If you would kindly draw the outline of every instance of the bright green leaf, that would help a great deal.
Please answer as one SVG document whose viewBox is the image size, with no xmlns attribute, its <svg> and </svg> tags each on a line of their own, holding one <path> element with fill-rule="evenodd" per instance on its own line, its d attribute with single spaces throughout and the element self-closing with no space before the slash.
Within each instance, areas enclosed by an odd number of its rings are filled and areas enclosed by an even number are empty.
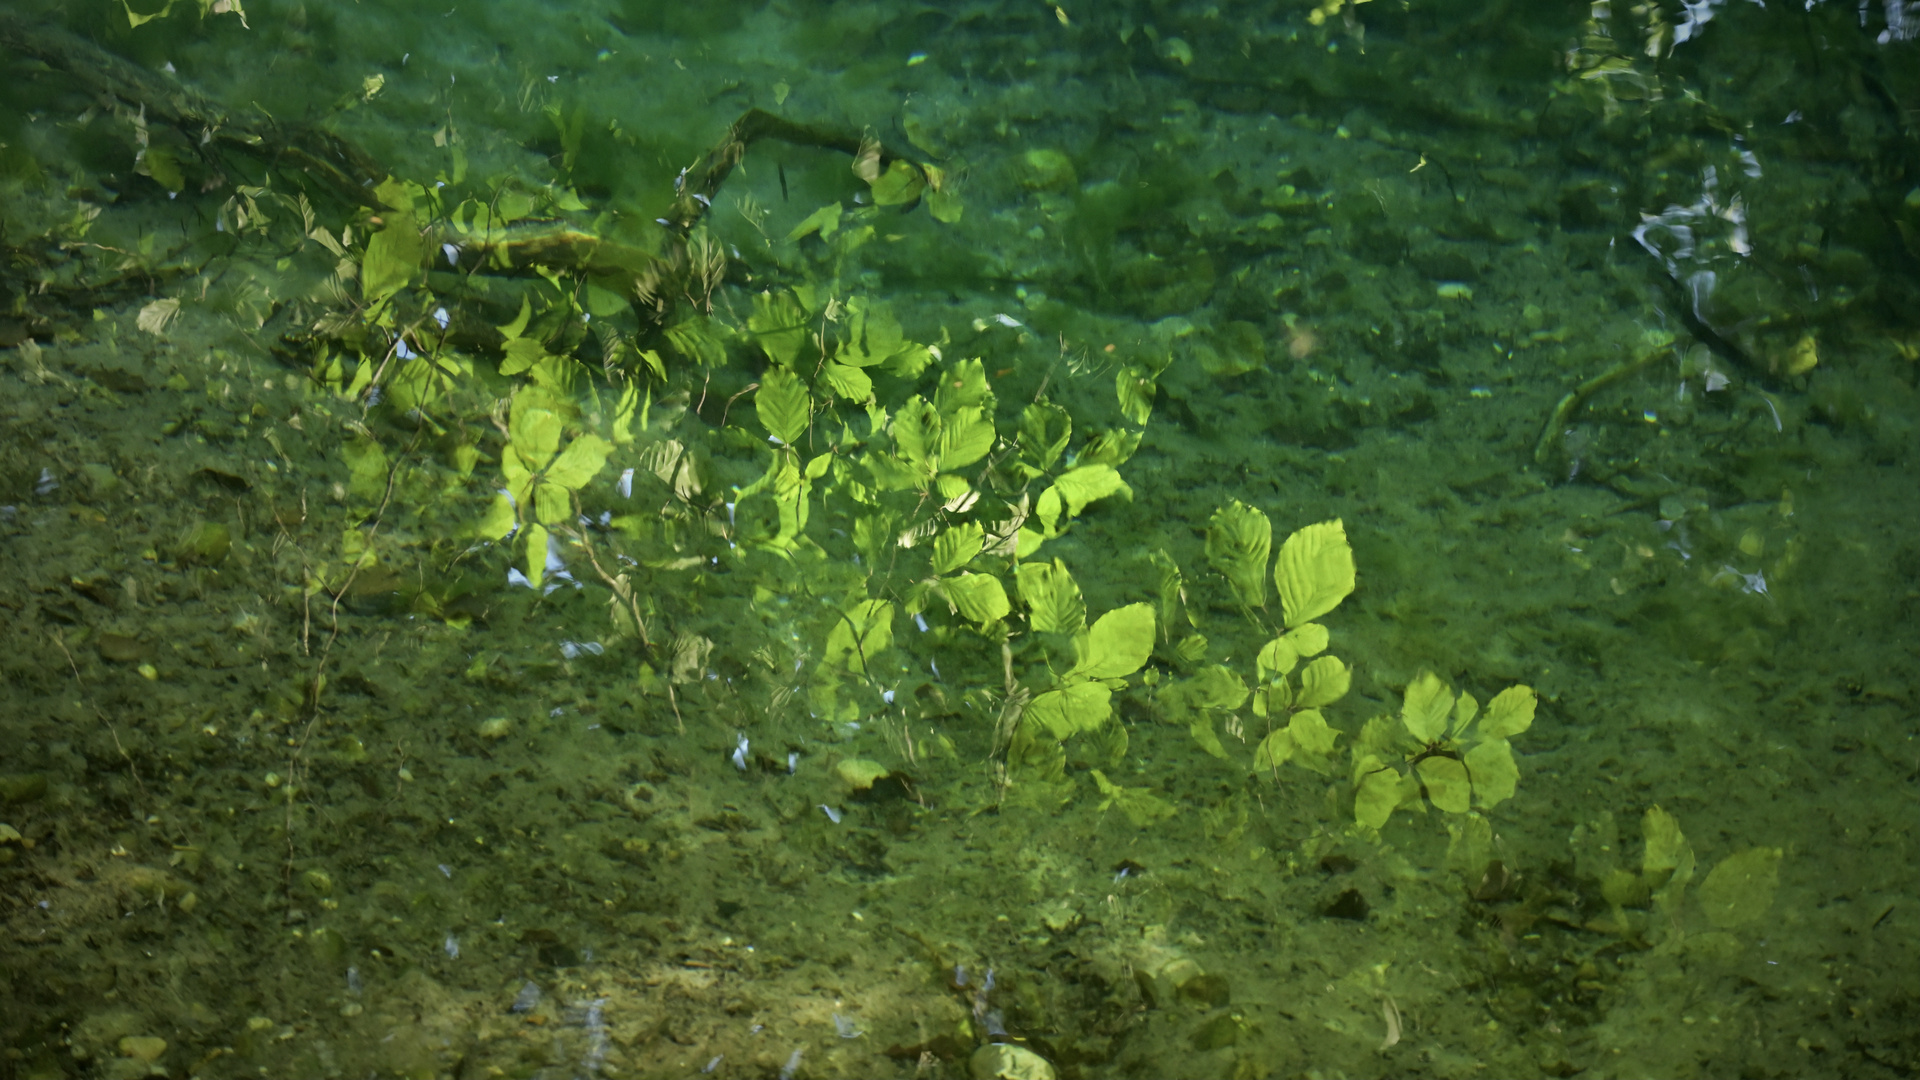
<svg viewBox="0 0 1920 1080">
<path fill-rule="evenodd" d="M 1085 607 L 1079 587 L 1063 563 L 1057 560 L 1050 565 L 1045 563 L 1024 563 L 1017 567 L 1016 580 L 1022 598 L 1028 607 L 1030 627 L 1038 633 L 1077 634 L 1085 629 Z"/>
<path fill-rule="evenodd" d="M 915 395 L 902 405 L 895 415 L 889 429 L 901 459 L 930 475 L 937 471 L 937 454 L 943 425 L 937 412 L 922 397 Z"/>
<path fill-rule="evenodd" d="M 1675 817 L 1657 805 L 1647 811 L 1643 818 L 1643 835 L 1645 842 L 1643 861 L 1643 873 L 1650 876 L 1672 871 L 1681 865 L 1683 852 L 1691 851 Z"/>
<path fill-rule="evenodd" d="M 1074 674 L 1094 679 L 1124 678 L 1139 670 L 1151 653 L 1154 639 L 1154 619 L 1152 609 L 1147 603 L 1135 603 L 1108 612 L 1099 618 L 1088 632 L 1084 654 L 1073 670 Z"/>
<path fill-rule="evenodd" d="M 1511 687 L 1498 694 L 1487 707 L 1486 714 L 1481 720 L 1478 733 L 1481 738 L 1510 738 L 1529 729 L 1533 721 L 1537 703 L 1537 696 L 1531 687 L 1522 684 Z"/>
<path fill-rule="evenodd" d="M 1431 743 L 1445 735 L 1454 697 L 1449 687 L 1432 672 L 1422 672 L 1405 690 L 1402 716 L 1406 729 L 1422 744 Z"/>
<path fill-rule="evenodd" d="M 991 574 L 962 573 L 943 582 L 947 597 L 961 616 L 977 624 L 985 625 L 1003 618 L 1011 611 L 1011 604 L 999 579 Z"/>
<path fill-rule="evenodd" d="M 1256 770 L 1276 770 L 1295 754 L 1296 746 L 1292 737 L 1286 729 L 1272 731 L 1256 748 L 1252 764 Z"/>
<path fill-rule="evenodd" d="M 1084 466 L 1105 465 L 1117 468 L 1130 459 L 1137 450 L 1143 437 L 1143 432 L 1116 429 L 1102 432 L 1090 439 L 1077 456 L 1077 464 Z"/>
<path fill-rule="evenodd" d="M 754 297 L 754 309 L 748 320 L 748 331 L 754 335 L 769 358 L 778 365 L 791 366 L 808 340 L 810 328 L 807 314 L 791 291 L 783 290 L 778 293 L 764 291 Z"/>
<path fill-rule="evenodd" d="M 951 365 L 940 377 L 933 399 L 935 409 L 943 416 L 952 418 L 960 409 L 987 405 L 992 396 L 987 381 L 983 362 L 978 359 L 967 359 Z"/>
<path fill-rule="evenodd" d="M 580 490 L 600 472 L 613 448 L 612 444 L 595 434 L 587 433 L 574 438 L 546 470 L 546 480 L 570 490 Z"/>
<path fill-rule="evenodd" d="M 1077 517 L 1086 504 L 1114 495 L 1121 495 L 1130 500 L 1133 492 L 1112 466 L 1102 464 L 1076 467 L 1062 474 L 1048 492 L 1058 492 L 1058 498 L 1064 501 L 1068 518 Z"/>
<path fill-rule="evenodd" d="M 1377 830 L 1383 827 L 1392 814 L 1404 801 L 1401 775 L 1393 769 L 1381 767 L 1377 758 L 1369 756 L 1360 763 L 1367 770 L 1358 778 L 1355 802 L 1355 817 L 1358 824 L 1367 829 Z"/>
<path fill-rule="evenodd" d="M 959 409 L 947 418 L 939 439 L 938 461 L 940 469 L 958 469 L 978 461 L 992 448 L 995 438 L 995 429 L 991 418 L 984 415 L 984 410 L 976 405 Z"/>
<path fill-rule="evenodd" d="M 1428 797 L 1437 808 L 1450 813 L 1465 813 L 1469 810 L 1472 791 L 1466 766 L 1459 761 L 1449 757 L 1433 756 L 1420 761 L 1415 768 Z"/>
<path fill-rule="evenodd" d="M 981 551 L 984 541 L 984 531 L 978 523 L 968 522 L 947 529 L 936 537 L 931 571 L 935 576 L 944 575 L 963 568 Z"/>
<path fill-rule="evenodd" d="M 1293 647 L 1299 656 L 1303 658 L 1316 656 L 1325 650 L 1329 641 L 1329 633 L 1323 625 L 1316 623 L 1308 623 L 1289 630 L 1283 636 Z"/>
<path fill-rule="evenodd" d="M 1319 709 L 1301 709 L 1293 714 L 1286 729 L 1300 753 L 1323 759 L 1332 753 L 1337 739 L 1341 733 L 1328 725 Z"/>
<path fill-rule="evenodd" d="M 1235 500 L 1213 512 L 1206 538 L 1206 554 L 1213 568 L 1227 578 L 1241 604 L 1250 609 L 1265 605 L 1265 584 L 1271 549 L 1271 524 L 1264 512 Z"/>
<path fill-rule="evenodd" d="M 1065 409 L 1045 401 L 1028 405 L 1021 415 L 1019 440 L 1020 458 L 1033 475 L 1044 474 L 1053 468 L 1068 444 L 1072 430 L 1071 418 Z"/>
<path fill-rule="evenodd" d="M 1111 712 L 1111 691 L 1101 682 L 1082 682 L 1034 696 L 1022 716 L 1025 721 L 1040 725 L 1057 740 L 1063 740 L 1077 733 L 1093 731 L 1105 723 Z"/>
<path fill-rule="evenodd" d="M 533 500 L 534 520 L 543 525 L 563 525 L 573 518 L 573 508 L 569 488 L 543 480 L 533 488 Z"/>
<path fill-rule="evenodd" d="M 1296 708 L 1315 708 L 1331 704 L 1346 695 L 1351 684 L 1351 670 L 1335 656 L 1323 656 L 1308 664 L 1301 673 L 1301 689 L 1293 704 Z"/>
<path fill-rule="evenodd" d="M 517 395 L 509 426 L 511 452 L 518 456 L 529 472 L 537 472 L 543 469 L 553 457 L 558 447 L 563 427 L 561 419 L 551 411 L 534 406 L 522 407 L 521 399 Z"/>
<path fill-rule="evenodd" d="M 507 536 L 513 529 L 516 523 L 516 516 L 513 504 L 506 495 L 496 494 L 489 504 L 486 514 L 475 528 L 475 535 L 481 538 L 497 542 Z"/>
<path fill-rule="evenodd" d="M 549 532 L 542 524 L 532 524 L 525 531 L 525 568 L 524 575 L 533 589 L 539 589 L 543 581 L 549 546 Z"/>
<path fill-rule="evenodd" d="M 1143 426 L 1148 423 L 1157 389 L 1155 377 L 1151 371 L 1139 366 L 1129 366 L 1119 370 L 1116 375 L 1116 388 L 1122 415 L 1132 423 Z"/>
<path fill-rule="evenodd" d="M 1342 522 L 1338 519 L 1301 528 L 1287 538 L 1275 563 L 1274 578 L 1282 601 L 1284 624 L 1291 628 L 1322 616 L 1338 605 L 1355 587 L 1354 563 Z"/>
<path fill-rule="evenodd" d="M 873 397 L 873 385 L 870 377 L 860 369 L 834 361 L 824 364 L 820 376 L 834 392 L 847 401 L 857 404 L 865 402 Z"/>
<path fill-rule="evenodd" d="M 798 443 L 805 434 L 809 423 L 811 402 L 805 386 L 797 375 L 785 367 L 769 367 L 763 374 L 755 398 L 756 411 L 765 429 L 783 445 L 792 446 Z"/>
<path fill-rule="evenodd" d="M 1513 796 L 1519 777 L 1509 743 L 1503 739 L 1493 739 L 1478 743 L 1464 754 L 1465 768 L 1470 772 L 1475 796 L 1482 807 L 1491 807 Z"/>
<path fill-rule="evenodd" d="M 1274 677 L 1290 674 L 1298 664 L 1299 655 L 1293 643 L 1286 636 L 1274 639 L 1262 648 L 1256 658 L 1257 679 L 1263 683 Z"/>
<path fill-rule="evenodd" d="M 921 197 L 927 186 L 925 177 L 919 168 L 904 160 L 895 158 L 886 169 L 868 182 L 876 206 L 898 206 L 910 203 Z"/>
<path fill-rule="evenodd" d="M 1204 667 L 1191 678 L 1176 683 L 1161 692 L 1161 701 L 1175 720 L 1184 719 L 1191 713 L 1213 710 L 1223 711 L 1239 708 L 1248 698 L 1248 689 L 1239 674 L 1222 665 L 1215 664 Z"/>
<path fill-rule="evenodd" d="M 840 668 L 854 674 L 866 674 L 869 665 L 891 646 L 894 605 L 888 601 L 868 600 L 857 604 L 842 616 L 837 617 L 828 635 L 822 658 L 823 664 L 829 668 Z"/>
<path fill-rule="evenodd" d="M 426 246 L 419 227 L 411 213 L 397 212 L 390 214 L 386 227 L 371 236 L 367 244 L 361 274 L 364 299 L 371 303 L 390 297 L 404 288 L 421 272 L 426 256 Z"/>
</svg>

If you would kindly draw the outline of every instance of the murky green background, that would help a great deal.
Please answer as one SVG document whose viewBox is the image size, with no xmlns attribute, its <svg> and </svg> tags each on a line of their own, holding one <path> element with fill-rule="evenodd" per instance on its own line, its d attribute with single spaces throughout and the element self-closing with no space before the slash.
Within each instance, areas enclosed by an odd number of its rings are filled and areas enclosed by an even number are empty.
<svg viewBox="0 0 1920 1080">
<path fill-rule="evenodd" d="M 182 3 L 136 28 L 120 3 L 19 3 L 0 27 L 0 665 L 0 1077 L 992 1077 L 997 1043 L 1061 1077 L 1902 1077 L 1920 1069 L 1920 873 L 1915 867 L 1920 576 L 1920 11 L 1909 5 L 1286 3 L 248 4 L 242 15 Z M 450 263 L 428 244 L 384 310 L 365 306 L 368 237 L 391 223 L 286 156 L 248 153 L 177 117 L 180 85 L 206 96 L 236 133 L 329 131 L 420 193 L 416 233 L 471 199 L 669 258 L 676 181 L 752 107 L 936 165 L 961 213 L 882 205 L 839 150 L 760 141 L 726 180 L 696 236 L 715 273 L 671 276 L 650 311 L 617 275 Z M 1013 601 L 1003 618 L 969 619 L 927 561 L 941 530 L 1007 521 L 1074 463 L 1102 460 L 1098 431 L 1140 434 L 1117 468 L 1132 494 L 1093 501 L 1029 558 L 1069 569 L 1089 615 L 1151 603 L 1156 645 L 1097 732 L 1008 750 L 995 726 L 1073 667 L 1071 641 L 1032 630 L 1009 550 L 975 559 Z M 1358 589 L 1321 621 L 1352 674 L 1328 768 L 1253 767 L 1271 718 L 1179 696 L 1218 668 L 1251 685 L 1280 606 L 1246 607 L 1206 555 L 1209 519 L 1233 499 L 1264 511 L 1277 535 L 1338 517 L 1352 543 Z M 818 387 L 799 452 L 769 445 L 757 296 L 804 293 L 808 333 L 844 336 L 861 304 L 889 306 L 907 339 L 939 350 L 925 371 L 873 367 L 875 404 L 892 415 L 981 361 L 994 446 L 937 493 L 910 484 L 863 503 L 864 462 L 902 435 Z M 1378 832 L 1355 824 L 1353 745 L 1425 670 L 1483 701 L 1518 683 L 1540 695 L 1533 727 L 1514 739 L 1518 794 L 1469 818 L 1412 796 Z M 509 584 L 525 544 L 481 531 L 515 432 L 499 334 L 442 342 L 433 325 L 506 326 L 525 296 L 568 435 L 614 440 L 557 530 L 551 589 Z M 1024 474 L 1023 408 L 1045 399 L 1072 419 L 1066 453 Z M 1646 857 L 1642 823 L 1657 805 L 1684 831 L 1691 884 Z M 893 602 L 872 657 L 843 642 L 863 600 Z M 819 459 L 799 498 L 757 486 L 780 461 Z M 1124 414 L 1115 390 L 1144 374 L 1151 417 Z M 840 239 L 788 234 L 837 201 Z M 855 791 L 841 763 L 876 762 L 888 775 Z M 706 353 L 659 327 L 699 325 Z M 615 440 L 622 388 L 640 403 Z"/>
</svg>

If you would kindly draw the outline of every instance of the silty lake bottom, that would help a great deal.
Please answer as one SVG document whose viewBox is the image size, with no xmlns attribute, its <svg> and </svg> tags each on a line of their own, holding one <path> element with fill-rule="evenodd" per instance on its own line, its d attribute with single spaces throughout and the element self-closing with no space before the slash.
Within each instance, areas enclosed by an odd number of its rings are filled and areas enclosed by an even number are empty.
<svg viewBox="0 0 1920 1080">
<path fill-rule="evenodd" d="M 0 16 L 0 665 L 0 1077 L 1889 1077 L 1920 1071 L 1920 873 L 1915 866 L 1920 569 L 1920 9 L 1876 4 L 1042 3 L 318 5 L 26 2 Z"/>
</svg>

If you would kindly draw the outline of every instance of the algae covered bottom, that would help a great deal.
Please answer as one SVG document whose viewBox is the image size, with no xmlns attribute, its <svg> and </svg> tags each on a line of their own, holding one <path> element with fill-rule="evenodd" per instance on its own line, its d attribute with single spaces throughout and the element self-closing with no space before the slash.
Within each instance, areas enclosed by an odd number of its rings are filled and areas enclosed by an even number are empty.
<svg viewBox="0 0 1920 1080">
<path fill-rule="evenodd" d="M 1914 864 L 1920 410 L 1920 13 L 1909 4 L 1508 6 L 1447 3 L 508 4 L 422 10 L 220 3 L 18 6 L 0 22 L 0 641 L 0 1077 L 845 1077 L 1890 1076 L 1920 1069 Z"/>
</svg>

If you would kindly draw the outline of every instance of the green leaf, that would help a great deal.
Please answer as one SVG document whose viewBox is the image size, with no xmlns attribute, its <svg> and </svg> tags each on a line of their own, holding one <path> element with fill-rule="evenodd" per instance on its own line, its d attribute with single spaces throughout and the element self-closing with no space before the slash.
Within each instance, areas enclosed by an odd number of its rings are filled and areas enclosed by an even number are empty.
<svg viewBox="0 0 1920 1080">
<path fill-rule="evenodd" d="M 894 611 L 891 601 L 867 600 L 856 605 L 836 620 L 829 631 L 822 658 L 825 667 L 843 669 L 854 674 L 866 674 L 869 665 L 892 645 L 891 625 Z"/>
<path fill-rule="evenodd" d="M 364 299 L 371 303 L 390 297 L 409 285 L 421 271 L 426 255 L 426 246 L 419 227 L 412 214 L 398 211 L 387 215 L 387 225 L 368 239 L 361 271 Z"/>
<path fill-rule="evenodd" d="M 569 488 L 543 480 L 535 486 L 533 500 L 534 520 L 543 525 L 563 525 L 573 518 L 573 511 Z"/>
<path fill-rule="evenodd" d="M 490 502 L 485 515 L 475 528 L 475 535 L 481 538 L 496 542 L 507 536 L 513 529 L 516 523 L 516 516 L 513 504 L 506 495 L 496 494 Z"/>
<path fill-rule="evenodd" d="M 1684 852 L 1691 851 L 1675 817 L 1657 805 L 1647 811 L 1643 818 L 1643 834 L 1645 845 L 1642 867 L 1643 873 L 1650 876 L 1674 870 L 1682 864 Z"/>
<path fill-rule="evenodd" d="M 1042 726 L 1055 740 L 1063 740 L 1077 733 L 1093 731 L 1105 723 L 1111 712 L 1111 692 L 1103 682 L 1082 682 L 1042 693 L 1034 697 L 1023 713 L 1023 720 Z"/>
<path fill-rule="evenodd" d="M 902 405 L 895 415 L 889 429 L 901 459 L 930 476 L 937 471 L 937 456 L 942 427 L 941 417 L 922 397 L 915 395 Z"/>
<path fill-rule="evenodd" d="M 1196 716 L 1189 725 L 1190 734 L 1204 751 L 1218 759 L 1225 760 L 1228 755 L 1214 730 L 1211 715 L 1203 713 Z"/>
<path fill-rule="evenodd" d="M 1157 584 L 1161 624 L 1169 634 L 1185 612 L 1185 587 L 1184 576 L 1175 559 L 1163 549 L 1159 549 L 1149 555 L 1149 561 L 1159 573 Z M 1191 623 L 1191 615 L 1186 617 Z"/>
<path fill-rule="evenodd" d="M 1468 778 L 1468 768 L 1459 761 L 1448 757 L 1433 756 L 1420 761 L 1415 768 L 1428 797 L 1437 808 L 1450 813 L 1465 813 L 1469 810 L 1472 788 Z"/>
<path fill-rule="evenodd" d="M 1116 373 L 1116 389 L 1122 414 L 1130 422 L 1142 426 L 1148 423 L 1157 389 L 1155 376 L 1152 371 L 1136 365 L 1123 368 Z"/>
<path fill-rule="evenodd" d="M 968 522 L 950 528 L 940 534 L 935 541 L 931 572 L 937 576 L 944 575 L 967 566 L 980 552 L 984 542 L 984 530 L 978 523 Z"/>
<path fill-rule="evenodd" d="M 1134 455 L 1143 437 L 1143 431 L 1110 430 L 1099 433 L 1086 444 L 1077 457 L 1077 464 L 1084 466 L 1097 465 L 1108 465 L 1117 469 Z"/>
<path fill-rule="evenodd" d="M 889 165 L 886 170 L 873 177 L 869 182 L 875 206 L 898 206 L 910 203 L 921 197 L 926 188 L 926 178 L 919 168 L 904 160 L 895 158 Z"/>
<path fill-rule="evenodd" d="M 1699 887 L 1697 895 L 1701 909 L 1715 927 L 1724 930 L 1746 925 L 1760 920 L 1769 909 L 1778 884 L 1778 866 L 1783 856 L 1781 848 L 1750 848 L 1729 856 L 1716 865 Z"/>
<path fill-rule="evenodd" d="M 946 224 L 957 224 L 964 214 L 964 204 L 953 191 L 946 189 L 936 189 L 928 193 L 927 204 L 930 214 L 937 220 Z"/>
<path fill-rule="evenodd" d="M 1231 710 L 1239 707 L 1248 699 L 1248 689 L 1238 674 L 1222 665 L 1214 664 L 1201 669 L 1194 677 L 1180 681 L 1162 691 L 1161 700 L 1175 721 L 1187 718 L 1190 713 L 1203 713 L 1210 710 Z"/>
<path fill-rule="evenodd" d="M 945 503 L 948 511 L 956 513 L 964 512 L 971 507 L 977 499 L 970 484 L 961 476 L 949 473 L 944 473 L 934 478 L 934 490 Z"/>
<path fill-rule="evenodd" d="M 1275 564 L 1275 583 L 1282 601 L 1284 624 L 1291 629 L 1332 611 L 1355 588 L 1355 572 L 1351 549 L 1341 521 L 1337 519 L 1304 527 L 1288 537 Z"/>
<path fill-rule="evenodd" d="M 389 471 L 389 459 L 378 442 L 367 438 L 352 438 L 341 444 L 341 451 L 350 471 L 349 492 L 354 498 L 365 501 L 378 501 L 385 495 Z"/>
<path fill-rule="evenodd" d="M 822 367 L 821 376 L 830 388 L 843 399 L 856 404 L 865 402 L 873 397 L 873 385 L 870 377 L 862 370 L 831 360 Z"/>
<path fill-rule="evenodd" d="M 613 448 L 611 443 L 595 434 L 589 433 L 575 437 L 546 470 L 545 479 L 569 490 L 580 490 L 600 472 Z"/>
<path fill-rule="evenodd" d="M 1528 730 L 1534 718 L 1538 698 L 1531 687 L 1522 684 L 1505 689 L 1490 702 L 1478 729 L 1479 737 L 1487 739 L 1506 739 Z"/>
<path fill-rule="evenodd" d="M 1293 714 L 1286 729 L 1300 753 L 1323 759 L 1332 753 L 1337 739 L 1341 733 L 1328 725 L 1319 710 L 1308 708 Z"/>
<path fill-rule="evenodd" d="M 992 448 L 995 438 L 995 428 L 990 417 L 985 416 L 983 408 L 971 406 L 958 409 L 947 418 L 939 439 L 938 466 L 942 469 L 958 469 L 978 461 Z"/>
<path fill-rule="evenodd" d="M 525 547 L 524 551 L 525 567 L 524 575 L 533 589 L 538 590 L 543 581 L 547 558 L 549 542 L 548 530 L 541 524 L 532 524 L 525 531 Z"/>
<path fill-rule="evenodd" d="M 1481 742 L 1471 748 L 1464 756 L 1465 766 L 1471 775 L 1475 795 L 1482 807 L 1491 807 L 1512 797 L 1516 789 L 1519 776 L 1509 743 L 1503 739 L 1493 739 Z"/>
<path fill-rule="evenodd" d="M 1151 653 L 1154 639 L 1154 619 L 1152 609 L 1147 603 L 1135 603 L 1107 612 L 1096 621 L 1088 633 L 1084 652 L 1072 674 L 1097 679 L 1124 678 L 1139 670 Z"/>
<path fill-rule="evenodd" d="M 528 472 L 540 472 L 553 457 L 558 447 L 563 427 L 561 419 L 549 410 L 533 406 L 521 407 L 520 394 L 516 396 L 509 427 L 511 452 L 518 456 Z"/>
<path fill-rule="evenodd" d="M 1285 637 L 1277 637 L 1261 648 L 1256 658 L 1257 681 L 1266 682 L 1275 677 L 1283 677 L 1291 673 L 1298 664 L 1299 655 L 1292 641 Z"/>
<path fill-rule="evenodd" d="M 1265 584 L 1271 549 L 1271 524 L 1264 512 L 1235 500 L 1213 512 L 1206 538 L 1206 554 L 1214 569 L 1228 579 L 1242 605 L 1248 608 L 1262 607 L 1265 603 Z"/>
<path fill-rule="evenodd" d="M 1048 402 L 1036 402 L 1027 406 L 1022 413 L 1019 431 L 1020 458 L 1032 475 L 1041 475 L 1051 470 L 1059 459 L 1069 442 L 1072 430 L 1071 418 L 1065 409 Z"/>
<path fill-rule="evenodd" d="M 1299 656 L 1303 658 L 1316 656 L 1325 650 L 1329 641 L 1329 633 L 1323 625 L 1316 623 L 1307 623 L 1287 631 L 1283 636 L 1292 645 Z"/>
<path fill-rule="evenodd" d="M 791 291 L 783 290 L 778 293 L 764 291 L 754 297 L 754 309 L 748 320 L 748 328 L 771 361 L 782 366 L 792 366 L 809 338 L 809 327 L 807 314 Z"/>
<path fill-rule="evenodd" d="M 683 356 L 705 366 L 714 367 L 724 365 L 727 358 L 725 343 L 705 316 L 695 316 L 666 329 L 665 334 L 670 344 Z"/>
<path fill-rule="evenodd" d="M 1114 784 L 1099 770 L 1092 770 L 1091 774 L 1103 798 L 1099 808 L 1103 811 L 1116 804 L 1137 828 L 1145 828 L 1157 820 L 1173 816 L 1178 811 L 1173 805 L 1142 789 L 1127 788 Z"/>
<path fill-rule="evenodd" d="M 893 455 L 880 452 L 871 452 L 861 457 L 861 463 L 873 478 L 876 487 L 884 491 L 897 491 L 915 488 L 923 484 L 926 478 L 925 474 L 908 463 Z"/>
<path fill-rule="evenodd" d="M 1392 768 L 1384 768 L 1378 759 L 1370 755 L 1360 761 L 1355 802 L 1355 817 L 1358 824 L 1367 829 L 1378 830 L 1384 826 L 1393 813 L 1404 801 L 1401 775 Z"/>
<path fill-rule="evenodd" d="M 1462 691 L 1455 700 L 1452 712 L 1452 718 L 1449 728 L 1449 737 L 1458 739 L 1479 711 L 1479 705 L 1471 693 Z"/>
<path fill-rule="evenodd" d="M 1111 465 L 1100 464 L 1076 467 L 1062 474 L 1048 492 L 1055 492 L 1064 503 L 1068 517 L 1077 517 L 1086 504 L 1114 495 L 1122 495 L 1131 501 L 1132 491 Z"/>
<path fill-rule="evenodd" d="M 1019 565 L 1016 571 L 1016 582 L 1022 598 L 1028 607 L 1030 627 L 1036 632 L 1075 635 L 1085 630 L 1085 607 L 1079 587 L 1063 563 L 1057 560 L 1050 565 L 1043 563 L 1026 563 Z"/>
<path fill-rule="evenodd" d="M 1331 704 L 1346 695 L 1351 684 L 1351 670 L 1335 656 L 1323 656 L 1308 664 L 1301 674 L 1301 690 L 1292 705 L 1297 708 L 1315 708 Z"/>
<path fill-rule="evenodd" d="M 941 376 L 935 391 L 933 402 L 936 410 L 944 417 L 953 417 L 960 409 L 987 405 L 992 397 L 987 381 L 983 362 L 978 359 L 969 359 L 954 364 Z"/>
<path fill-rule="evenodd" d="M 947 596 L 961 616 L 983 626 L 1004 618 L 1012 608 L 1000 579 L 990 574 L 963 573 L 942 582 Z"/>
<path fill-rule="evenodd" d="M 842 362 L 859 367 L 867 367 L 897 360 L 910 351 L 926 352 L 924 347 L 906 339 L 888 303 L 857 297 L 847 301 L 849 337 L 838 357 Z"/>
<path fill-rule="evenodd" d="M 786 242 L 792 242 L 814 233 L 818 233 L 822 240 L 828 239 L 839 228 L 842 214 L 842 206 L 837 202 L 821 208 L 804 219 L 789 232 L 785 238 Z"/>
<path fill-rule="evenodd" d="M 765 429 L 783 445 L 792 446 L 798 443 L 805 434 L 810 420 L 810 399 L 805 386 L 793 372 L 783 367 L 769 367 L 763 374 L 755 399 L 756 411 Z"/>
<path fill-rule="evenodd" d="M 1454 696 L 1449 687 L 1432 672 L 1422 672 L 1407 688 L 1404 695 L 1402 718 L 1406 728 L 1422 745 L 1433 742 L 1445 735 Z"/>
<path fill-rule="evenodd" d="M 523 293 L 521 306 L 515 318 L 508 324 L 496 327 L 508 343 L 521 337 L 529 323 L 532 315 L 529 295 Z"/>
<path fill-rule="evenodd" d="M 550 355 L 537 339 L 520 337 L 507 341 L 503 349 L 503 357 L 498 368 L 499 373 L 504 376 L 510 376 L 522 374 Z"/>
<path fill-rule="evenodd" d="M 1296 746 L 1290 733 L 1286 729 L 1272 731 L 1255 749 L 1252 766 L 1257 770 L 1276 770 L 1293 756 Z"/>
</svg>

